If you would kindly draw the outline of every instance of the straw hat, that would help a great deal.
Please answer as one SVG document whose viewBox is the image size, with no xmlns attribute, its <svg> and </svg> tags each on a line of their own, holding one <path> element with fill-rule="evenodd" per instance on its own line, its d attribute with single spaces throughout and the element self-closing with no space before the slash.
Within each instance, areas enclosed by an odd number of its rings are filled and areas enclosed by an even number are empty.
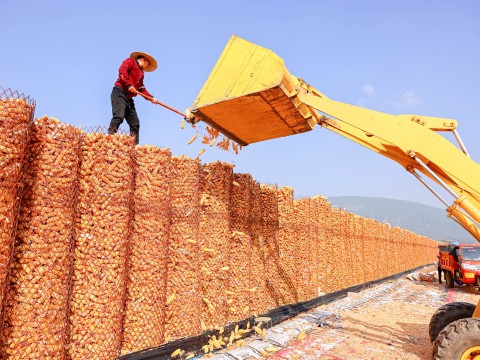
<svg viewBox="0 0 480 360">
<path fill-rule="evenodd" d="M 144 69 L 144 71 L 149 72 L 156 70 L 157 66 L 157 62 L 154 57 L 144 52 L 134 52 L 130 54 L 130 58 L 135 59 L 137 59 L 138 56 L 142 56 L 148 59 L 150 64 L 149 65 L 148 67 Z"/>
</svg>

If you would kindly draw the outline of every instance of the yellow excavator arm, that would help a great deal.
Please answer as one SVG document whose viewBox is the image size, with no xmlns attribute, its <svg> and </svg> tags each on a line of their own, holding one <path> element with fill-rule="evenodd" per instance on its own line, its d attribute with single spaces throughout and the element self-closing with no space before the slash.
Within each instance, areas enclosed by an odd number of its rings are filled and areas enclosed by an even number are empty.
<svg viewBox="0 0 480 360">
<path fill-rule="evenodd" d="M 457 221 L 480 242 L 480 165 L 471 159 L 456 130 L 457 124 L 456 120 L 416 115 L 392 115 L 347 104 L 330 99 L 301 79 L 291 75 L 285 67 L 283 60 L 271 51 L 237 37 L 232 36 L 190 110 L 207 123 L 241 145 L 307 132 L 319 125 L 360 144 L 395 161 L 412 174 L 446 206 L 447 216 Z M 480 299 L 472 315 L 469 303 L 458 302 L 444 305 L 432 317 L 428 328 L 442 330 L 433 336 L 435 359 L 475 359 L 480 356 L 480 345 L 477 332 L 471 330 L 480 328 Z M 453 197 L 451 203 L 444 199 L 432 185 L 443 188 Z M 458 144 L 454 144 L 439 133 L 453 132 Z"/>
<path fill-rule="evenodd" d="M 299 78 L 291 75 L 285 66 L 283 60 L 270 50 L 251 43 L 234 35 L 226 46 L 190 110 L 211 126 L 216 128 L 229 138 L 244 146 L 256 142 L 307 132 L 319 125 L 360 144 L 397 162 L 426 186 L 446 206 L 447 216 L 457 221 L 480 242 L 480 166 L 471 159 L 456 130 L 457 120 L 416 115 L 393 115 L 343 103 L 331 99 Z M 426 176 L 435 183 L 445 189 L 454 199 L 450 202 L 444 199 L 422 175 Z M 449 141 L 438 132 L 453 132 L 459 146 Z"/>
</svg>

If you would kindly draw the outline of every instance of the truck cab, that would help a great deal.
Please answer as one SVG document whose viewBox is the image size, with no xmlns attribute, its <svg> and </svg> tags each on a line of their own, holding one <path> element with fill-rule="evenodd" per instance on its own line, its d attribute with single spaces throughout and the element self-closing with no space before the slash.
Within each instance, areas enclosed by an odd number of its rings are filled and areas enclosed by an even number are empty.
<svg viewBox="0 0 480 360">
<path fill-rule="evenodd" d="M 454 287 L 455 281 L 458 284 L 474 285 L 480 288 L 480 244 L 461 244 L 457 245 L 439 245 L 439 266 L 445 277 L 447 287 Z"/>
</svg>

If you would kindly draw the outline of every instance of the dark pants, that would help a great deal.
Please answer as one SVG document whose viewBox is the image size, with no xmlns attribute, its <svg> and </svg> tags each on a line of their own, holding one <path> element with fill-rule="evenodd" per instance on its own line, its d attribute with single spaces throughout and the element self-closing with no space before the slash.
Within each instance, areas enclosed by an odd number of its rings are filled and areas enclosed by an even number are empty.
<svg viewBox="0 0 480 360">
<path fill-rule="evenodd" d="M 111 134 L 116 133 L 120 125 L 125 118 L 130 128 L 130 132 L 135 138 L 135 143 L 138 144 L 139 142 L 139 130 L 140 126 L 139 119 L 137 115 L 133 99 L 128 99 L 126 94 L 122 88 L 115 86 L 112 91 L 111 95 L 112 113 L 112 117 L 108 131 L 110 135 Z"/>
<path fill-rule="evenodd" d="M 442 283 L 442 271 L 440 266 L 437 266 L 438 275 L 439 281 L 439 283 Z"/>
</svg>

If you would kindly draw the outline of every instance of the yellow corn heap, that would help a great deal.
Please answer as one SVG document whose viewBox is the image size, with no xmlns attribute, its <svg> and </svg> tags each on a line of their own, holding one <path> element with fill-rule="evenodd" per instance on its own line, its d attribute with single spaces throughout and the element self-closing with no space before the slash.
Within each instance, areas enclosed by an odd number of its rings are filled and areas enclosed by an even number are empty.
<svg viewBox="0 0 480 360">
<path fill-rule="evenodd" d="M 222 326 L 227 322 L 227 297 L 225 293 L 229 278 L 228 254 L 230 250 L 229 240 L 230 234 L 229 230 L 230 224 L 230 199 L 231 185 L 233 178 L 233 167 L 229 164 L 217 162 L 202 166 L 201 193 L 200 230 L 200 262 L 208 271 L 201 271 L 201 294 L 203 300 L 201 317 L 207 327 Z"/>
<path fill-rule="evenodd" d="M 271 51 L 233 35 L 195 101 L 193 106 L 203 120 L 220 131 L 231 139 L 242 145 L 300 133 L 312 130 L 317 123 L 311 110 L 294 96 L 294 87 L 299 84 L 299 80 L 290 74 L 284 65 L 283 60 Z"/>
<path fill-rule="evenodd" d="M 171 152 L 167 149 L 163 149 L 153 146 L 144 145 L 135 147 L 135 158 L 136 172 L 134 198 L 135 202 L 135 219 L 130 248 L 129 269 L 129 278 L 132 280 L 128 282 L 122 346 L 122 353 L 127 353 L 152 347 L 164 341 L 165 303 L 169 306 L 175 299 L 175 292 L 167 298 L 165 291 L 167 251 L 168 249 L 170 201 L 170 185 L 172 173 Z"/>
<path fill-rule="evenodd" d="M 53 358 L 63 358 L 66 343 L 67 321 L 68 288 L 72 249 L 72 228 L 74 224 L 74 198 L 78 165 L 80 156 L 80 131 L 72 126 L 62 124 L 56 119 L 45 117 L 36 121 L 31 130 L 31 140 L 29 144 L 29 160 L 24 175 L 25 187 L 19 212 L 14 257 L 10 272 L 10 282 L 15 284 L 15 291 L 9 292 L 5 309 L 4 325 L 6 341 L 0 341 L 0 351 L 7 359 L 25 359 L 42 358 L 46 352 Z M 38 216 L 42 212 L 44 216 Z"/>
<path fill-rule="evenodd" d="M 289 303 L 297 296 L 299 301 L 317 297 L 316 288 L 328 293 L 354 283 L 363 283 L 432 262 L 438 249 L 435 242 L 402 229 L 394 228 L 331 208 L 323 197 L 294 200 L 292 189 L 261 185 L 248 174 L 233 174 L 232 165 L 218 163 L 202 166 L 199 161 L 182 156 L 172 158 L 168 150 L 151 147 L 134 147 L 132 138 L 124 135 L 86 134 L 53 120 L 35 128 L 42 134 L 30 141 L 32 158 L 23 177 L 29 189 L 22 198 L 17 234 L 17 249 L 11 265 L 12 276 L 7 294 L 8 304 L 2 336 L 3 352 L 15 359 L 43 358 L 49 354 L 79 358 L 97 357 L 112 358 L 138 349 L 160 345 L 181 337 L 194 336 L 213 328 L 219 331 L 204 348 L 207 353 L 219 348 L 241 346 L 245 332 L 266 336 L 261 324 L 224 333 L 223 326 Z M 378 264 L 361 268 L 352 278 L 352 268 L 337 264 L 355 261 L 373 252 L 380 253 Z M 388 265 L 388 253 L 395 253 L 398 260 L 393 267 Z M 181 359 L 192 356 L 179 348 L 174 357 Z M 348 254 L 340 253 L 338 242 L 347 244 Z M 77 204 L 70 202 L 77 188 Z M 1 161 L 11 156 L 0 152 Z M 66 281 L 68 274 L 72 274 L 72 282 Z"/>
<path fill-rule="evenodd" d="M 26 161 L 26 157 L 28 141 L 29 130 L 35 107 L 30 104 L 26 99 L 11 98 L 12 94 L 0 87 L 0 200 L 0 319 L 3 317 L 3 308 L 5 291 L 8 283 L 9 263 L 13 255 L 14 237 L 14 232 L 16 221 L 16 213 L 20 203 L 19 198 L 20 183 L 23 165 Z"/>
<path fill-rule="evenodd" d="M 200 324 L 200 301 L 199 297 L 200 287 L 199 244 L 200 194 L 201 165 L 199 161 L 183 156 L 172 157 L 172 170 L 175 175 L 171 180 L 171 210 L 170 217 L 171 223 L 168 244 L 167 273 L 167 297 L 175 293 L 175 300 L 168 304 L 165 311 L 165 335 L 173 339 L 197 334 L 201 331 Z M 193 240 L 187 243 L 186 239 Z"/>
<path fill-rule="evenodd" d="M 70 344 L 68 352 L 70 359 L 101 358 L 112 358 L 118 355 L 121 346 L 124 304 L 127 276 L 126 262 L 131 223 L 130 218 L 133 196 L 132 190 L 134 177 L 133 166 L 134 143 L 132 136 L 118 135 L 107 135 L 100 133 L 86 134 L 82 146 L 82 161 L 79 172 L 80 182 L 76 220 L 74 257 L 72 277 L 72 291 L 70 301 Z"/>
</svg>

